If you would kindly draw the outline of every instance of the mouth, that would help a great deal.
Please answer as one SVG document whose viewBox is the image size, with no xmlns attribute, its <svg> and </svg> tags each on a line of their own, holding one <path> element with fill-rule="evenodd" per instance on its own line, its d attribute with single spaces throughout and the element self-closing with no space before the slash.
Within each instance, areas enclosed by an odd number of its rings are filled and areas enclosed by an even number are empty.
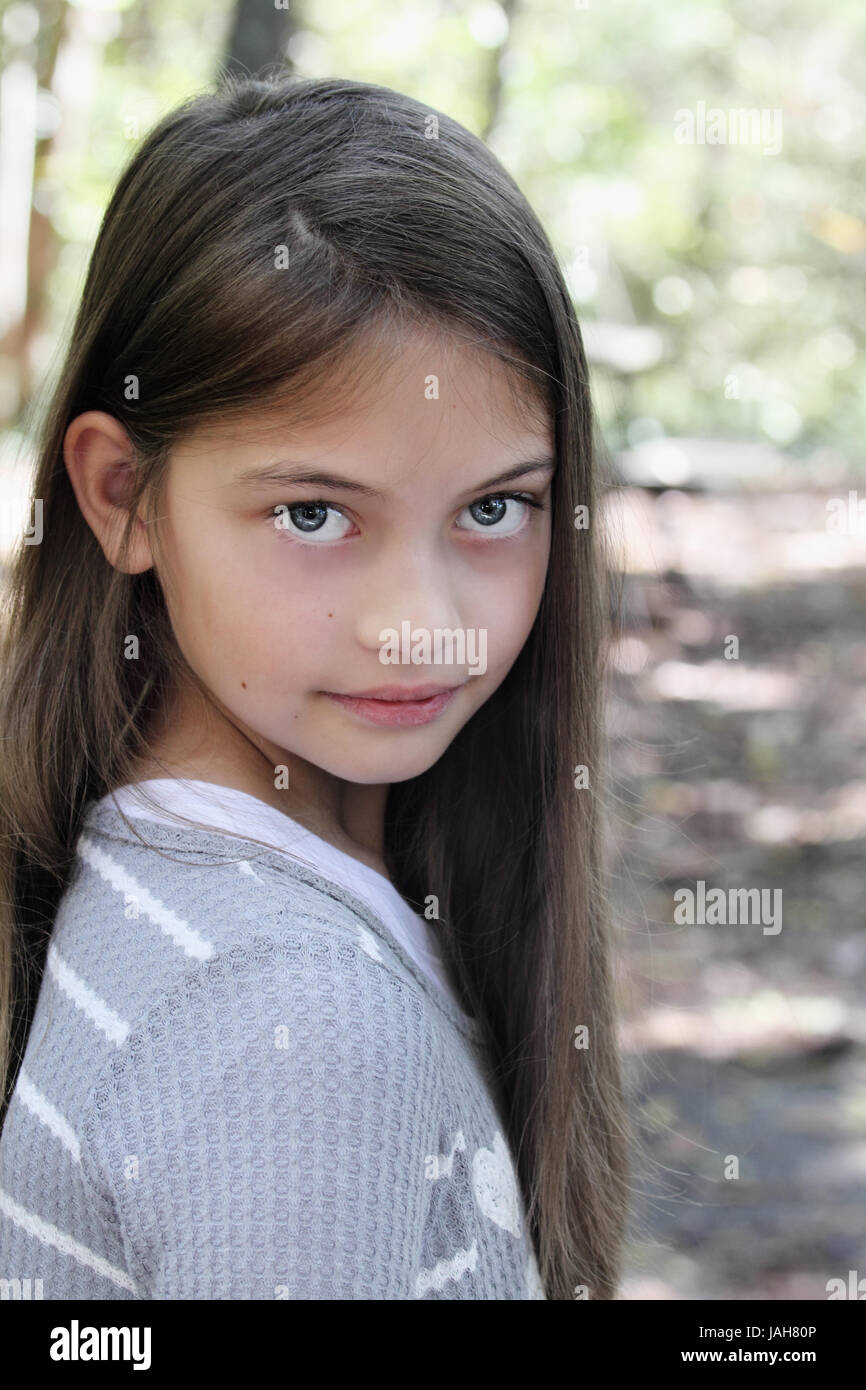
<svg viewBox="0 0 866 1390">
<path fill-rule="evenodd" d="M 322 693 L 348 711 L 371 723 L 384 727 L 416 727 L 430 722 L 439 716 L 455 697 L 460 686 L 438 686 L 428 685 L 415 687 L 382 687 L 377 690 L 346 695 L 326 691 Z"/>
<path fill-rule="evenodd" d="M 418 702 L 458 688 L 442 684 L 427 684 L 411 687 L 395 685 L 373 688 L 358 692 L 344 692 L 346 698 L 361 699 L 373 699 L 389 702 Z"/>
</svg>

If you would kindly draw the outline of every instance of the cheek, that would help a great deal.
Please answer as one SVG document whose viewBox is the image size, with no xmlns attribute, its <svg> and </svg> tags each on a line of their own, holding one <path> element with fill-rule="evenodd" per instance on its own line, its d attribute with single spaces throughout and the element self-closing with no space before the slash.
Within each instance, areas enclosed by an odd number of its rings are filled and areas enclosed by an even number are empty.
<svg viewBox="0 0 866 1390">
<path fill-rule="evenodd" d="M 517 598 L 518 609 L 525 639 L 532 627 L 539 608 L 545 587 L 549 565 L 551 541 L 550 513 L 545 517 L 545 524 L 538 545 L 534 548 L 520 587 L 520 592 Z"/>
<path fill-rule="evenodd" d="M 504 553 L 500 562 L 484 576 L 487 601 L 505 625 L 515 629 L 527 624 L 531 626 L 532 619 L 538 608 L 545 585 L 550 553 L 550 532 L 548 524 L 518 552 L 516 545 L 512 555 Z"/>
<path fill-rule="evenodd" d="M 250 650 L 258 645 L 274 620 L 272 605 L 263 601 L 262 586 L 253 557 L 238 555 L 224 529 L 215 522 L 197 523 L 193 526 L 175 529 L 170 564 L 171 577 L 166 586 L 166 595 L 173 627 L 182 650 L 194 669 L 209 681 L 222 668 L 232 668 L 248 659 Z"/>
<path fill-rule="evenodd" d="M 290 563 L 269 536 L 256 551 L 232 549 L 227 536 L 222 543 L 197 544 L 185 554 L 179 570 L 175 604 L 179 614 L 176 630 L 184 652 L 213 689 L 240 690 L 240 680 L 246 680 L 250 689 L 284 692 L 318 664 L 330 644 L 339 641 L 346 614 L 345 591 L 342 605 L 330 585 Z"/>
<path fill-rule="evenodd" d="M 470 626 L 487 631 L 487 644 L 490 667 L 496 671 L 512 663 L 523 646 L 533 626 L 543 591 L 546 569 L 542 563 L 524 567 L 517 573 L 502 572 L 494 583 L 486 584 L 482 593 L 477 593 L 470 606 L 473 616 Z"/>
</svg>

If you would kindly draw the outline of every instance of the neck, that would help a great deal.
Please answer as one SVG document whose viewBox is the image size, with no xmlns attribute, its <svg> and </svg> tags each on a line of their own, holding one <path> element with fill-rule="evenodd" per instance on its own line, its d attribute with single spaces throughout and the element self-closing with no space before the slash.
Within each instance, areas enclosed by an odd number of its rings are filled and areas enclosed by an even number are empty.
<svg viewBox="0 0 866 1390">
<path fill-rule="evenodd" d="M 210 707 L 204 720 L 201 699 L 196 697 L 194 716 L 187 700 L 178 699 L 150 742 L 149 754 L 136 761 L 130 781 L 164 777 L 200 780 L 233 788 L 253 796 L 286 815 L 322 839 L 388 877 L 384 861 L 384 818 L 389 784 L 358 784 L 347 782 L 270 743 Z M 287 766 L 289 787 L 275 787 L 274 767 Z"/>
</svg>

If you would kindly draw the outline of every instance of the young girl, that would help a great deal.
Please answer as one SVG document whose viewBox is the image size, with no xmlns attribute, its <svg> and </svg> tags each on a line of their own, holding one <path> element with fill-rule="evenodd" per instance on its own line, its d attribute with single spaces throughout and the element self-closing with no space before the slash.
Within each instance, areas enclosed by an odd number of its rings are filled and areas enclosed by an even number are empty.
<svg viewBox="0 0 866 1390">
<path fill-rule="evenodd" d="M 351 80 L 230 80 L 167 115 L 140 145 L 115 190 L 97 240 L 64 368 L 43 428 L 31 507 L 45 529 L 21 542 L 9 579 L 2 671 L 2 954 L 5 1117 L 0 1146 L 0 1277 L 40 1283 L 44 1299 L 613 1299 L 627 1211 L 626 1139 L 600 847 L 600 729 L 606 601 L 586 363 L 571 303 L 548 240 L 518 188 L 487 148 L 456 122 L 395 91 Z"/>
</svg>

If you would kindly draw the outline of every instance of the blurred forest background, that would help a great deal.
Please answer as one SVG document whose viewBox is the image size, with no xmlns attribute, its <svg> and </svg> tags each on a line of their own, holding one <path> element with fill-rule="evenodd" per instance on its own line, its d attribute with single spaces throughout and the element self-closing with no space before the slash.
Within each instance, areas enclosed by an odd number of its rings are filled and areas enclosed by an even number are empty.
<svg viewBox="0 0 866 1390">
<path fill-rule="evenodd" d="M 222 69 L 290 68 L 305 76 L 343 75 L 393 86 L 457 118 L 489 143 L 533 203 L 563 264 L 590 355 L 599 431 L 614 472 L 606 510 L 622 581 L 622 619 L 612 649 L 610 842 L 629 1072 L 645 1152 L 634 1172 L 635 1212 L 623 1299 L 826 1299 L 828 1279 L 866 1276 L 866 914 L 862 900 L 866 843 L 866 495 L 864 374 L 866 12 L 860 0 L 667 0 L 663 5 L 595 0 L 332 0 L 327 6 L 164 0 L 0 2 L 0 563 L 29 519 L 31 418 L 57 369 L 105 202 L 135 144 L 168 108 L 212 83 Z M 676 925 L 674 891 L 701 881 L 715 887 L 783 889 L 784 925 L 775 936 L 754 925 Z M 733 139 L 739 111 L 761 116 L 749 139 Z"/>
</svg>

